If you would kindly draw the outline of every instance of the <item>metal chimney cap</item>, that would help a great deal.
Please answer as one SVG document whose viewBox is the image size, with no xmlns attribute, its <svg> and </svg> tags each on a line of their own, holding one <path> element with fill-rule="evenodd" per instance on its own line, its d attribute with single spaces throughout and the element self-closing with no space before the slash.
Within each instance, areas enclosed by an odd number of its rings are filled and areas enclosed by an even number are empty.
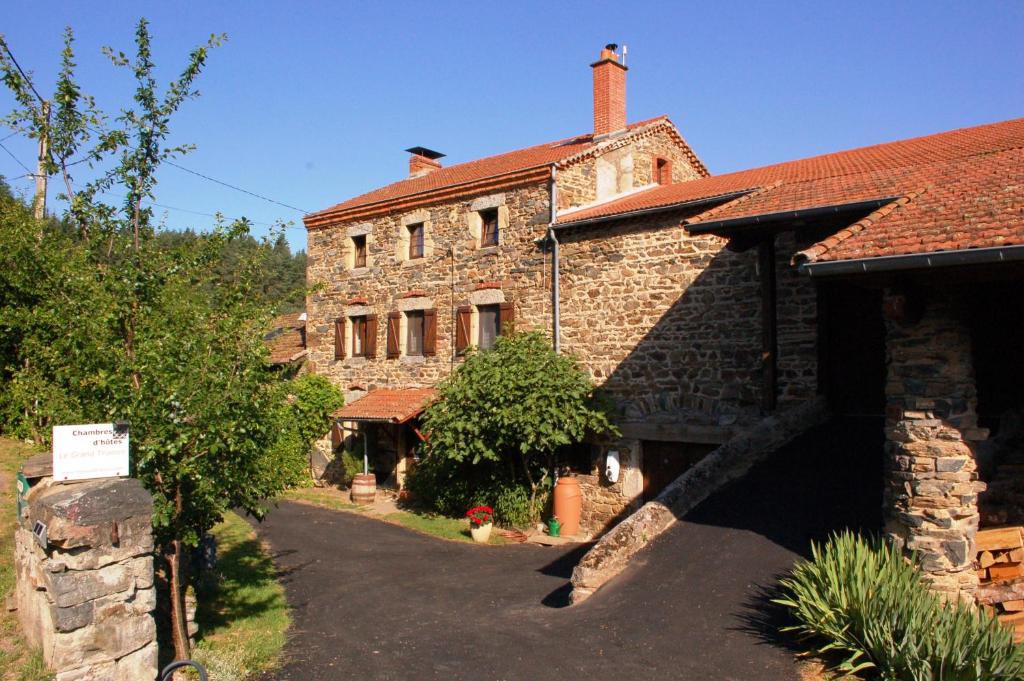
<svg viewBox="0 0 1024 681">
<path fill-rule="evenodd" d="M 433 160 L 444 157 L 445 154 L 420 146 L 415 146 L 405 150 L 406 152 Z"/>
</svg>

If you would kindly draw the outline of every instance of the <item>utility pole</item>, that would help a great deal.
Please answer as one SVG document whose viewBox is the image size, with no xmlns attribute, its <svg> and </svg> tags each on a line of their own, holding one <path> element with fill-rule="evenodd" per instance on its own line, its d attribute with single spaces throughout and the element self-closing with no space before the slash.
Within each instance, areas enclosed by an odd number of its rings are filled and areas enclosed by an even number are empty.
<svg viewBox="0 0 1024 681">
<path fill-rule="evenodd" d="M 36 192 L 34 200 L 34 215 L 36 220 L 42 220 L 46 214 L 47 186 L 48 179 L 47 162 L 49 150 L 50 102 L 43 100 L 41 104 L 41 112 L 42 124 L 39 139 L 39 153 L 35 178 L 36 182 Z"/>
</svg>

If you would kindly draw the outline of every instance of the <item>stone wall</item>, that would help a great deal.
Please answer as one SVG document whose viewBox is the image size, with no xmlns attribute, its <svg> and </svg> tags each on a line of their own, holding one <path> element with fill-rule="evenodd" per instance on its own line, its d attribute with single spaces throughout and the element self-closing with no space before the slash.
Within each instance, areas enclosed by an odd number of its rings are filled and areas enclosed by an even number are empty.
<svg viewBox="0 0 1024 681">
<path fill-rule="evenodd" d="M 571 164 L 557 172 L 558 195 L 558 211 L 563 211 L 610 198 L 607 190 L 599 192 L 599 185 L 603 188 L 611 186 L 622 192 L 655 183 L 655 158 L 660 157 L 671 161 L 673 183 L 698 178 L 700 173 L 691 165 L 689 158 L 675 139 L 667 123 L 653 126 L 641 132 L 609 138 L 585 161 Z"/>
<path fill-rule="evenodd" d="M 975 536 L 979 525 L 978 496 L 985 486 L 979 481 L 975 453 L 977 444 L 987 438 L 987 430 L 977 428 L 976 395 L 969 329 L 966 322 L 966 302 L 955 291 L 933 288 L 925 300 L 919 292 L 886 291 L 883 302 L 886 318 L 888 373 L 886 388 L 886 477 L 885 500 L 887 535 L 908 552 L 916 551 L 925 577 L 937 591 L 948 597 L 971 597 L 979 582 L 975 571 Z"/>
<path fill-rule="evenodd" d="M 347 392 L 349 401 L 376 387 L 423 387 L 435 385 L 455 367 L 455 309 L 470 304 L 472 295 L 484 289 L 515 305 L 517 328 L 549 330 L 551 325 L 549 256 L 535 240 L 544 236 L 550 217 L 547 186 L 540 184 L 462 199 L 401 214 L 380 216 L 358 225 L 343 224 L 308 232 L 308 284 L 324 287 L 307 300 L 309 361 L 312 372 L 330 377 Z M 435 356 L 386 359 L 387 314 L 403 306 L 412 292 L 424 307 L 437 310 L 437 343 Z M 334 349 L 334 323 L 337 318 L 369 313 L 378 315 L 377 350 L 375 359 L 350 356 L 336 361 Z M 480 248 L 470 220 L 481 207 L 502 207 L 502 228 L 499 246 Z M 413 260 L 400 258 L 398 244 L 403 226 L 412 218 L 426 223 L 427 256 Z M 369 234 L 368 267 L 355 269 L 346 267 L 345 255 L 350 246 L 348 232 L 356 228 Z"/>
<path fill-rule="evenodd" d="M 817 290 L 815 282 L 790 264 L 793 255 L 801 246 L 797 244 L 793 232 L 786 232 L 777 236 L 776 245 L 777 300 L 777 336 L 778 350 L 777 369 L 779 394 L 778 399 L 780 405 L 813 399 L 818 394 L 818 323 Z"/>
<path fill-rule="evenodd" d="M 759 406 L 761 359 L 760 301 L 753 254 L 725 251 L 724 240 L 712 236 L 690 237 L 679 224 L 687 215 L 676 213 L 586 228 L 562 236 L 561 318 L 563 350 L 581 357 L 594 380 L 616 402 L 624 422 L 643 421 L 660 413 L 671 414 L 673 420 L 705 425 L 757 420 Z"/>
<path fill-rule="evenodd" d="M 551 254 L 538 240 L 545 237 L 550 218 L 550 190 L 547 183 L 531 183 L 494 192 L 463 196 L 429 205 L 309 230 L 307 283 L 321 288 L 307 299 L 307 339 L 310 371 L 335 379 L 350 402 L 377 387 L 418 387 L 434 385 L 448 375 L 460 360 L 454 353 L 455 311 L 462 306 L 501 302 L 514 303 L 516 329 L 552 330 Z M 661 122 L 629 134 L 604 141 L 596 151 L 572 162 L 558 172 L 559 195 L 575 205 L 596 196 L 598 169 L 603 156 L 630 157 L 630 189 L 652 182 L 655 156 L 670 158 L 675 181 L 698 176 L 668 122 Z M 387 313 L 412 305 L 437 311 L 437 345 L 435 356 L 386 358 Z M 376 357 L 335 359 L 334 320 L 370 313 L 377 316 Z M 501 231 L 500 245 L 480 248 L 478 210 L 498 207 Z M 407 225 L 422 222 L 425 226 L 425 257 L 408 260 Z M 366 237 L 367 267 L 354 267 L 353 236 Z M 606 358 L 583 352 L 580 358 L 599 369 L 608 363 Z M 351 347 L 351 326 L 345 342 Z M 652 262 L 660 261 L 660 254 L 651 255 Z M 620 268 L 620 278 L 632 274 Z"/>
<path fill-rule="evenodd" d="M 16 606 L 23 632 L 29 643 L 42 649 L 45 663 L 56 672 L 56 681 L 152 681 L 157 675 L 157 649 L 155 625 L 152 613 L 156 602 L 153 578 L 152 500 L 137 479 L 118 479 L 58 484 L 45 479 L 29 491 L 27 516 L 21 519 L 15 536 Z M 46 525 L 46 546 L 41 546 L 31 531 L 37 521 Z"/>
</svg>

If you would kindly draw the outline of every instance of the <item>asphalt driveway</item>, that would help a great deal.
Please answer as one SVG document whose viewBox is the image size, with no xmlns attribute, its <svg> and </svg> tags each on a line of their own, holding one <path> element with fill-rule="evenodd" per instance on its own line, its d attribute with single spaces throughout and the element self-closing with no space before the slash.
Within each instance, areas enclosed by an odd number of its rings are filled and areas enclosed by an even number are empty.
<svg viewBox="0 0 1024 681">
<path fill-rule="evenodd" d="M 746 530 L 685 523 L 657 542 L 619 579 L 580 606 L 564 608 L 567 578 L 579 554 L 562 549 L 522 545 L 481 547 L 439 540 L 357 515 L 286 503 L 272 513 L 258 531 L 272 545 L 296 622 L 283 668 L 263 677 L 267 680 L 387 679 L 543 680 L 550 679 L 794 679 L 797 675 L 792 653 L 767 642 L 758 632 L 756 611 L 749 606 L 758 599 L 759 578 L 791 563 L 794 554 L 770 540 Z"/>
</svg>

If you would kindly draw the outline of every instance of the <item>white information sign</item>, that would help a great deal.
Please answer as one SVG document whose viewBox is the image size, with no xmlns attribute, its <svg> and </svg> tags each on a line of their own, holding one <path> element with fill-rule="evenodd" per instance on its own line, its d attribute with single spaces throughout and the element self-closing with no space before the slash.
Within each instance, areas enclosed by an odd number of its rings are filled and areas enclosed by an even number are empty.
<svg viewBox="0 0 1024 681">
<path fill-rule="evenodd" d="M 126 429 L 123 433 L 115 433 L 114 423 L 53 426 L 53 480 L 77 480 L 93 478 L 127 476 L 129 471 L 129 437 Z"/>
</svg>

